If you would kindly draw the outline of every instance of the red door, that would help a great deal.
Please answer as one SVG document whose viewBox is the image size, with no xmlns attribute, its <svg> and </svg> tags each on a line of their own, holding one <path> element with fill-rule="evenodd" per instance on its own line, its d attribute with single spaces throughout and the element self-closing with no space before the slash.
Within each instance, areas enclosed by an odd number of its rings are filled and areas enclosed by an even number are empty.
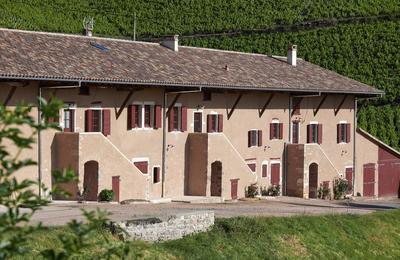
<svg viewBox="0 0 400 260">
<path fill-rule="evenodd" d="M 231 196 L 232 200 L 234 200 L 238 198 L 237 192 L 238 190 L 238 180 L 240 179 L 231 179 Z"/>
<path fill-rule="evenodd" d="M 353 169 L 351 168 L 346 168 L 345 171 L 346 179 L 348 182 L 348 194 L 351 194 L 353 189 L 352 188 L 353 171 Z"/>
<path fill-rule="evenodd" d="M 114 200 L 118 202 L 119 202 L 119 198 L 120 182 L 120 176 L 112 176 L 112 189 L 115 195 Z"/>
<path fill-rule="evenodd" d="M 271 184 L 275 186 L 279 185 L 280 183 L 280 164 L 278 163 L 275 163 L 271 164 Z"/>
<path fill-rule="evenodd" d="M 370 164 L 365 164 L 363 168 L 363 196 L 374 196 L 375 192 L 374 193 L 375 179 L 375 164 L 373 163 L 368 163 Z"/>
</svg>

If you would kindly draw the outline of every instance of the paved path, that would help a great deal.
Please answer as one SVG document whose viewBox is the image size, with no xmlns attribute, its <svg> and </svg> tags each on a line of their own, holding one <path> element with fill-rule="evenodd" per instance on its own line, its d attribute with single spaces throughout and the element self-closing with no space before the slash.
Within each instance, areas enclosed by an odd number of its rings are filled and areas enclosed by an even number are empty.
<svg viewBox="0 0 400 260">
<path fill-rule="evenodd" d="M 339 214 L 347 213 L 358 214 L 364 214 L 382 210 L 386 210 L 394 208 L 400 208 L 400 200 L 380 201 L 373 200 L 369 201 L 353 201 L 348 203 L 341 201 L 307 200 L 298 198 L 281 197 L 271 200 L 244 201 L 216 204 L 200 204 L 178 203 L 152 204 L 139 204 L 123 205 L 99 203 L 77 204 L 79 203 L 54 203 L 46 207 L 39 211 L 34 215 L 33 222 L 43 222 L 44 225 L 62 225 L 73 219 L 83 220 L 81 212 L 81 208 L 90 209 L 94 209 L 98 208 L 106 210 L 112 214 L 108 217 L 112 220 L 119 220 L 134 219 L 150 217 L 159 217 L 163 218 L 173 214 L 186 213 L 193 211 L 210 210 L 214 211 L 216 217 L 255 216 L 283 216 L 306 215 Z"/>
</svg>

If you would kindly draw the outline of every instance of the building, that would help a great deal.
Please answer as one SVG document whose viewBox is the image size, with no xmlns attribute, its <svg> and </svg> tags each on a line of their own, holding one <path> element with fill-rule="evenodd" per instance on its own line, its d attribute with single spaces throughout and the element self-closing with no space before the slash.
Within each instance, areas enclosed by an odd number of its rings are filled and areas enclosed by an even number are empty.
<svg viewBox="0 0 400 260">
<path fill-rule="evenodd" d="M 25 169 L 18 174 L 22 178 L 37 178 L 49 188 L 52 184 L 52 170 L 70 167 L 79 175 L 80 184 L 64 184 L 74 200 L 78 191 L 85 188 L 86 200 L 95 200 L 102 189 L 114 189 L 117 200 L 169 198 L 186 196 L 216 196 L 225 199 L 234 199 L 244 196 L 246 187 L 256 182 L 261 188 L 279 184 L 284 195 L 304 197 L 316 197 L 318 187 L 324 186 L 332 188 L 334 178 L 347 177 L 354 185 L 353 194 L 370 195 L 395 195 L 391 188 L 390 194 L 378 192 L 380 185 L 372 194 L 363 184 L 370 173 L 365 174 L 366 164 L 373 163 L 378 167 L 376 180 L 382 183 L 379 172 L 386 170 L 377 166 L 382 161 L 378 155 L 381 147 L 394 156 L 390 176 L 399 176 L 399 153 L 377 141 L 362 131 L 356 132 L 357 99 L 376 97 L 384 93 L 369 86 L 297 58 L 297 46 L 290 46 L 287 57 L 281 57 L 179 46 L 177 36 L 167 38 L 160 44 L 84 36 L 0 29 L 0 97 L 4 105 L 12 107 L 22 100 L 35 104 L 34 116 L 39 119 L 37 96 L 48 98 L 54 96 L 64 101 L 65 105 L 57 119 L 64 131 L 58 132 L 49 130 L 41 133 L 36 147 L 24 155 L 39 159 L 38 166 Z M 375 146 L 374 155 L 366 156 L 364 147 Z"/>
</svg>

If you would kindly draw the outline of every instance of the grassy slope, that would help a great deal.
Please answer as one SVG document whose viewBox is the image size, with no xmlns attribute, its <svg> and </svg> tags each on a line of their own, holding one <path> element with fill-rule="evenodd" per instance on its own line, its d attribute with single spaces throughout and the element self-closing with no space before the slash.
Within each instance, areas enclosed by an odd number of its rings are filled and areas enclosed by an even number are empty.
<svg viewBox="0 0 400 260">
<path fill-rule="evenodd" d="M 282 218 L 273 217 L 219 219 L 214 228 L 210 232 L 189 236 L 184 239 L 151 245 L 139 242 L 130 243 L 132 255 L 141 256 L 150 259 L 182 259 L 242 259 L 289 258 L 293 259 L 302 258 L 352 258 L 366 259 L 375 258 L 400 258 L 400 210 L 394 210 L 361 216 L 355 215 L 334 215 L 313 217 L 305 216 Z M 59 242 L 56 241 L 56 234 L 68 234 L 68 230 L 62 229 L 52 232 L 40 232 L 31 236 L 36 238 L 29 240 L 30 257 L 35 258 L 38 250 L 50 247 L 59 247 Z M 89 258 L 100 255 L 101 249 L 93 248 L 88 250 L 82 258 Z M 122 243 L 108 234 L 106 235 L 114 243 Z M 102 234 L 98 233 L 94 239 L 102 239 Z"/>
</svg>

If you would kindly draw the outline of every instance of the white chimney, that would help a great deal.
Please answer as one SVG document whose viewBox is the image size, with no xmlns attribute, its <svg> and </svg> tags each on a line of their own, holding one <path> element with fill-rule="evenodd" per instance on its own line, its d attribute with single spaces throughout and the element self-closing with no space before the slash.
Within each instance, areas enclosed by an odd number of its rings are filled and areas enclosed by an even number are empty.
<svg viewBox="0 0 400 260">
<path fill-rule="evenodd" d="M 287 61 L 290 65 L 295 66 L 297 65 L 297 45 L 290 45 L 288 49 L 288 52 Z"/>
<path fill-rule="evenodd" d="M 162 43 L 160 44 L 176 52 L 178 52 L 178 39 L 179 35 L 175 35 L 173 36 L 169 36 L 163 39 Z"/>
</svg>

